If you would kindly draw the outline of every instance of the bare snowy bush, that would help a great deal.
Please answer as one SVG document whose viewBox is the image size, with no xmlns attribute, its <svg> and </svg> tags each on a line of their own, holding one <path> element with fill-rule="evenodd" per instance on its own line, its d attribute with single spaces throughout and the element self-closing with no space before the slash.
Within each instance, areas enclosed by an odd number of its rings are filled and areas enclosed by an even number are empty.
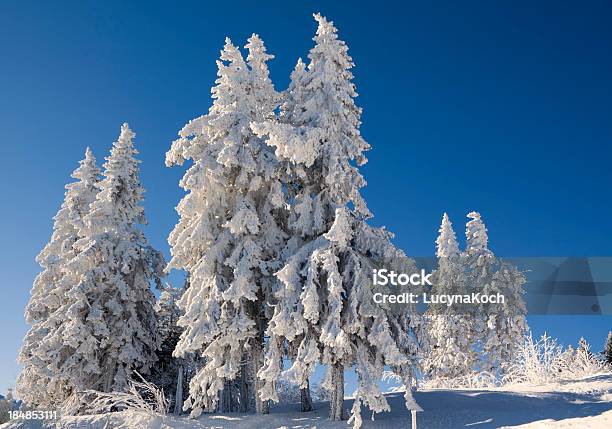
<svg viewBox="0 0 612 429">
<path fill-rule="evenodd" d="M 81 415 L 102 414 L 114 411 L 135 411 L 144 412 L 148 414 L 167 414 L 169 409 L 169 403 L 165 397 L 163 390 L 148 382 L 137 373 L 141 381 L 130 380 L 128 388 L 125 392 L 109 392 L 109 393 L 90 390 L 75 393 L 65 402 L 62 408 L 62 414 L 69 415 Z"/>
<path fill-rule="evenodd" d="M 421 387 L 431 389 L 460 389 L 464 388 L 475 389 L 494 388 L 498 383 L 496 376 L 492 373 L 487 371 L 481 371 L 479 372 L 471 372 L 471 373 L 456 377 L 438 377 L 424 380 L 420 384 Z"/>
<path fill-rule="evenodd" d="M 564 363 L 562 346 L 558 345 L 556 339 L 549 337 L 545 332 L 539 340 L 534 340 L 530 332 L 525 338 L 523 346 L 519 349 L 516 360 L 505 365 L 504 368 L 504 375 L 502 381 L 505 384 L 544 384 L 552 381 L 558 378 Z"/>
<path fill-rule="evenodd" d="M 605 365 L 596 356 L 591 353 L 588 343 L 581 338 L 579 349 L 575 350 L 570 346 L 565 350 L 557 344 L 557 340 L 544 333 L 540 339 L 535 341 L 531 333 L 525 337 L 525 341 L 515 361 L 505 365 L 504 370 L 505 374 L 502 380 L 502 384 L 530 384 L 539 385 L 561 380 L 570 380 L 600 373 L 605 370 Z"/>
</svg>

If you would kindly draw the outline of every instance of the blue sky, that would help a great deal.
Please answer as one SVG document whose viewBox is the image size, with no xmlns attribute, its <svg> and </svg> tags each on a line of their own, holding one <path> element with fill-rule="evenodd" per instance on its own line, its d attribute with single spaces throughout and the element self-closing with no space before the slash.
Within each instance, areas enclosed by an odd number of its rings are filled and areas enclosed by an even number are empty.
<svg viewBox="0 0 612 429">
<path fill-rule="evenodd" d="M 412 256 L 431 256 L 442 212 L 447 211 L 461 237 L 467 211 L 480 210 L 489 228 L 491 248 L 500 256 L 611 256 L 612 56 L 612 3 L 604 1 L 576 2 L 551 1 L 365 2 L 353 1 L 316 2 L 141 2 L 3 2 L 0 10 L 0 128 L 1 153 L 0 184 L 2 223 L 0 266 L 5 284 L 1 303 L 0 393 L 13 384 L 18 371 L 15 358 L 26 328 L 22 314 L 37 267 L 34 257 L 50 237 L 52 218 L 61 203 L 66 182 L 88 145 L 101 161 L 126 120 L 135 131 L 143 165 L 141 178 L 147 190 L 148 238 L 167 254 L 166 236 L 178 219 L 173 209 L 182 195 L 177 183 L 184 170 L 164 167 L 164 154 L 184 123 L 208 110 L 218 54 L 227 35 L 242 47 L 252 32 L 258 32 L 276 58 L 269 64 L 277 90 L 286 88 L 289 73 L 299 56 L 306 57 L 316 26 L 311 14 L 318 10 L 335 22 L 354 59 L 359 105 L 364 108 L 362 133 L 373 147 L 363 172 L 369 184 L 363 192 L 375 216 L 373 224 L 384 225 L 397 234 L 396 243 Z M 531 317 L 531 326 L 538 334 L 544 330 L 568 343 L 583 335 L 599 349 L 612 323 L 612 317 Z"/>
</svg>

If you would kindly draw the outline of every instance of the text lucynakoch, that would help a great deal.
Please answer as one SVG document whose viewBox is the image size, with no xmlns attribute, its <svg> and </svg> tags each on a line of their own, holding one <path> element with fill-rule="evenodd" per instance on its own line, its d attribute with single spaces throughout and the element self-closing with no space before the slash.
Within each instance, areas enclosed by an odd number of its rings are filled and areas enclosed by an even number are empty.
<svg viewBox="0 0 612 429">
<path fill-rule="evenodd" d="M 458 304 L 505 304 L 505 296 L 499 293 L 495 294 L 489 294 L 475 293 L 458 295 L 440 294 L 430 294 L 426 293 L 418 294 L 414 293 L 384 294 L 379 292 L 373 294 L 374 303 L 381 304 L 387 303 L 392 304 L 417 304 L 421 303 L 428 304 L 443 304 L 449 307 Z"/>
</svg>

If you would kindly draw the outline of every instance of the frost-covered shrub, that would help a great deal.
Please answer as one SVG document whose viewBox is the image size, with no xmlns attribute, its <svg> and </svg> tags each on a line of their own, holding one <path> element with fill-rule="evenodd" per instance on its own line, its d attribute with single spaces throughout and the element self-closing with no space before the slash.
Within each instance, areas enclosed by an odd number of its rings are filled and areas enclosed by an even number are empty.
<svg viewBox="0 0 612 429">
<path fill-rule="evenodd" d="M 519 350 L 517 357 L 515 361 L 505 365 L 504 372 L 503 383 L 514 384 L 519 383 L 544 384 L 559 378 L 561 367 L 564 363 L 562 358 L 563 354 L 562 346 L 558 345 L 556 339 L 552 338 L 545 333 L 540 339 L 535 341 L 531 333 L 525 337 L 525 341 L 523 345 Z"/>
<path fill-rule="evenodd" d="M 425 380 L 420 383 L 420 387 L 431 389 L 460 389 L 464 388 L 479 389 L 490 388 L 494 387 L 499 383 L 494 373 L 483 371 L 478 372 L 474 371 L 462 376 L 452 377 L 439 377 Z"/>
<path fill-rule="evenodd" d="M 535 341 L 531 333 L 525 337 L 525 341 L 516 360 L 505 366 L 505 375 L 501 381 L 505 384 L 534 384 L 539 385 L 561 380 L 570 380 L 596 374 L 605 370 L 605 365 L 594 355 L 590 351 L 590 347 L 585 340 L 581 338 L 579 348 L 575 350 L 570 346 L 564 350 L 562 346 L 558 345 L 557 340 L 544 333 L 540 339 Z"/>
<path fill-rule="evenodd" d="M 117 411 L 135 411 L 144 412 L 150 414 L 167 414 L 169 409 L 169 403 L 165 397 L 163 390 L 158 388 L 153 384 L 145 380 L 140 374 L 136 373 L 141 381 L 130 380 L 128 388 L 122 392 L 102 392 L 91 390 L 74 393 L 64 404 L 62 410 L 62 414 L 69 415 L 80 415 L 102 414 Z"/>
</svg>

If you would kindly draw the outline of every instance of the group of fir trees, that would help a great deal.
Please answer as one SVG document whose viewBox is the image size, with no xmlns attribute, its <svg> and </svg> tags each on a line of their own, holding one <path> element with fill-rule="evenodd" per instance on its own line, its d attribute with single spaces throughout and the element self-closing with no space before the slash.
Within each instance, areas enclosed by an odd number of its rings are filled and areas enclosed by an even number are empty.
<svg viewBox="0 0 612 429">
<path fill-rule="evenodd" d="M 486 295 L 501 294 L 505 299 L 503 305 L 492 304 L 451 307 L 444 304 L 432 304 L 427 311 L 427 322 L 429 350 L 423 362 L 423 371 L 426 378 L 448 385 L 463 383 L 474 374 L 488 372 L 498 379 L 505 363 L 512 362 L 523 343 L 527 329 L 525 304 L 523 298 L 525 278 L 517 268 L 496 258 L 488 246 L 487 230 L 478 212 L 471 212 L 467 216 L 470 220 L 466 225 L 466 247 L 464 251 L 460 250 L 450 219 L 444 214 L 436 243 L 437 249 L 438 269 L 434 272 L 432 293 L 458 295 L 481 293 Z"/>
<path fill-rule="evenodd" d="M 371 215 L 359 191 L 366 184 L 357 167 L 366 163 L 364 152 L 370 148 L 359 132 L 361 109 L 355 105 L 351 59 L 333 24 L 320 15 L 314 15 L 319 24 L 307 65 L 299 59 L 287 90 L 279 95 L 269 79 L 267 61 L 271 58 L 257 34 L 248 39 L 246 62 L 238 48 L 227 39 L 218 62 L 218 78 L 212 90 L 213 103 L 207 114 L 193 120 L 184 127 L 165 158 L 168 166 L 192 162 L 180 183 L 187 193 L 176 209 L 181 219 L 169 236 L 172 258 L 167 269 L 184 269 L 189 275 L 190 287 L 177 304 L 183 313 L 177 323 L 183 330 L 174 356 L 200 352 L 206 364 L 190 381 L 190 394 L 185 404 L 193 416 L 215 409 L 224 411 L 248 409 L 252 402 L 257 413 L 267 413 L 269 401 L 278 401 L 276 383 L 282 378 L 303 388 L 303 409 L 310 409 L 308 383 L 318 363 L 328 367 L 323 386 L 331 393 L 331 420 L 343 420 L 344 370 L 354 366 L 359 379 L 352 415 L 355 426 L 361 425 L 360 408 L 363 403 L 376 412 L 390 409 L 378 385 L 384 366 L 392 367 L 410 385 L 419 345 L 415 331 L 420 325 L 420 317 L 404 313 L 399 317 L 374 304 L 366 280 L 373 267 L 407 258 L 390 242 L 391 234 L 366 224 Z"/>
<path fill-rule="evenodd" d="M 158 338 L 152 286 L 159 284 L 159 278 L 163 275 L 164 261 L 162 255 L 148 244 L 140 226 L 146 223 L 142 202 L 144 190 L 140 183 L 138 162 L 133 142 L 134 133 L 124 123 L 118 140 L 114 143 L 101 175 L 90 149 L 72 175 L 76 181 L 66 186 L 65 200 L 54 219 L 53 236 L 36 259 L 44 270 L 36 277 L 25 313 L 27 322 L 32 325 L 25 338 L 19 357 L 22 369 L 17 381 L 18 395 L 28 404 L 46 407 L 59 405 L 73 393 L 91 389 L 108 392 L 125 388 L 134 370 L 146 374 L 157 358 Z"/>
<path fill-rule="evenodd" d="M 424 367 L 428 376 L 453 378 L 477 367 L 494 372 L 511 354 L 516 336 L 524 332 L 524 311 L 463 314 L 429 314 L 430 328 L 411 307 L 399 312 L 374 303 L 369 274 L 378 266 L 405 272 L 415 269 L 414 262 L 391 243 L 392 233 L 367 224 L 371 216 L 360 190 L 366 183 L 359 170 L 369 146 L 360 133 L 361 109 L 356 106 L 351 57 L 332 22 L 317 14 L 318 28 L 306 63 L 298 59 L 288 90 L 278 93 L 270 80 L 267 63 L 272 57 L 256 34 L 246 43 L 247 57 L 227 38 L 221 54 L 209 112 L 187 123 L 166 155 L 167 166 L 191 163 L 179 185 L 187 192 L 177 207 L 179 221 L 169 236 L 172 259 L 168 264 L 147 242 L 141 228 L 145 221 L 133 133 L 125 123 L 101 173 L 89 148 L 66 191 L 65 201 L 55 218 L 52 239 L 36 259 L 44 269 L 35 280 L 25 317 L 32 326 L 25 339 L 19 358 L 23 367 L 17 385 L 20 396 L 29 404 L 43 406 L 59 405 L 72 394 L 86 390 L 112 391 L 124 389 L 135 371 L 148 375 L 175 400 L 175 412 L 189 409 L 194 417 L 205 411 L 244 411 L 269 412 L 270 403 L 279 401 L 279 385 L 287 382 L 300 386 L 303 411 L 312 409 L 308 382 L 318 364 L 326 368 L 323 386 L 330 394 L 330 419 L 344 420 L 344 371 L 353 367 L 359 379 L 350 421 L 359 428 L 362 404 L 377 413 L 391 409 L 378 385 L 385 368 L 391 369 L 410 387 L 421 359 L 421 351 L 427 335 L 431 346 Z M 469 215 L 466 250 L 461 253 L 448 218 L 445 214 L 437 243 L 436 292 L 443 293 L 473 288 L 514 294 L 518 304 L 523 277 L 516 269 L 499 262 L 488 248 L 486 230 L 477 212 Z M 159 285 L 164 270 L 182 269 L 189 277 L 182 291 Z M 154 285 L 163 291 L 156 305 L 151 289 Z M 415 406 L 408 387 L 405 405 Z M 481 350 L 487 360 L 478 359 Z"/>
</svg>

